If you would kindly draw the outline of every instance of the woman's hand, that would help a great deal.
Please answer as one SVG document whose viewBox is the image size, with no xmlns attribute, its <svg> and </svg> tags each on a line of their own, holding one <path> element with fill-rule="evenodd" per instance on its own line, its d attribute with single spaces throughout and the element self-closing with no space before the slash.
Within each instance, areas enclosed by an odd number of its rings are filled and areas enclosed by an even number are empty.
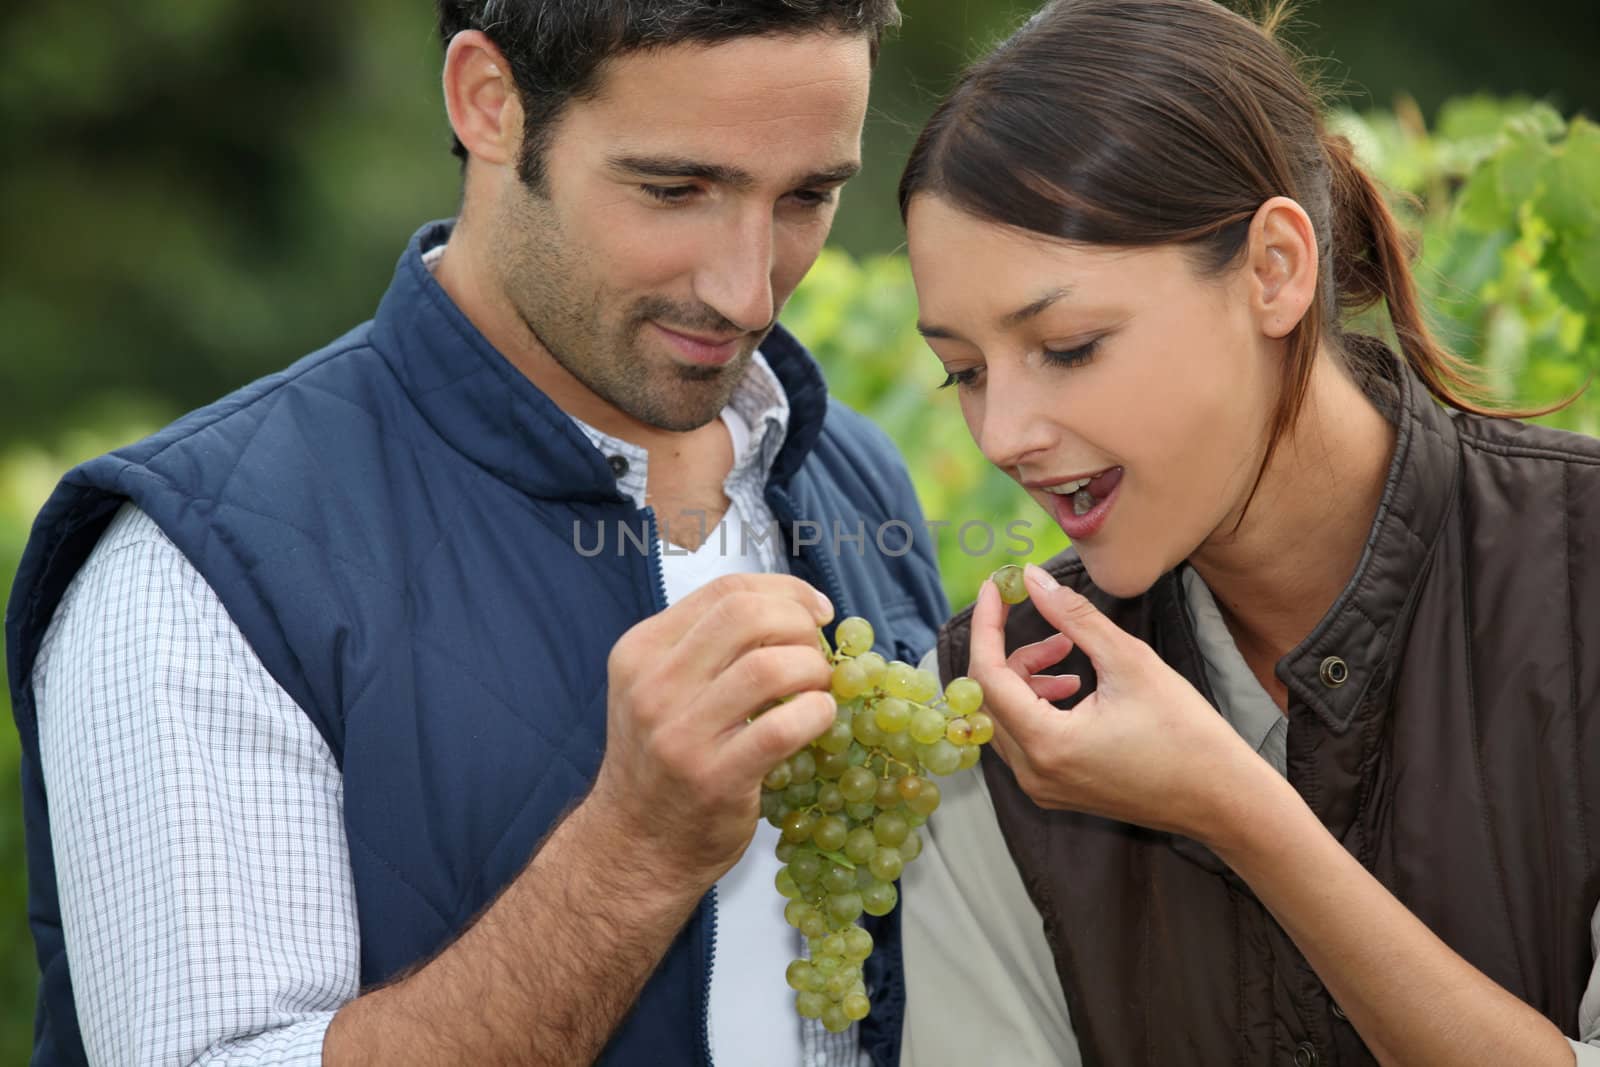
<svg viewBox="0 0 1600 1067">
<path fill-rule="evenodd" d="M 1013 769 L 1023 790 L 1042 807 L 1076 810 L 1188 836 L 1207 843 L 1232 821 L 1228 812 L 1248 807 L 1246 796 L 1260 790 L 1281 790 L 1284 783 L 1199 693 L 1142 642 L 1123 631 L 1074 590 L 1060 585 L 1042 568 L 1029 565 L 1026 579 L 1032 603 L 1059 634 L 1005 656 L 1004 642 L 1005 607 L 991 581 L 982 586 L 973 616 L 970 675 L 983 686 L 986 706 L 996 723 L 995 748 Z M 1049 703 L 1073 696 L 1082 686 L 1078 676 L 1046 676 L 1037 673 L 1063 659 L 1075 645 L 1089 657 L 1097 673 L 1097 690 L 1067 712 Z"/>
</svg>

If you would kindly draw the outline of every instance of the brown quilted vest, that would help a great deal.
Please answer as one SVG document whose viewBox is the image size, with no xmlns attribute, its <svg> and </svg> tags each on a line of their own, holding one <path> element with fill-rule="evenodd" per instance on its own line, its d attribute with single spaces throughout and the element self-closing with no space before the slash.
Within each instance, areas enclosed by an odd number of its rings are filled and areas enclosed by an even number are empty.
<svg viewBox="0 0 1600 1067">
<path fill-rule="evenodd" d="M 1337 839 L 1399 899 L 1463 957 L 1573 1036 L 1592 961 L 1588 928 L 1600 886 L 1600 441 L 1513 422 L 1446 413 L 1408 372 L 1394 372 L 1397 445 L 1380 508 L 1353 579 L 1313 633 L 1275 668 L 1290 691 L 1287 778 Z M 1007 845 L 1040 912 L 1086 1065 L 1343 1065 L 1376 1063 L 1301 954 L 1244 883 L 1197 842 L 1085 814 L 1044 811 L 1029 801 L 1004 763 L 986 752 L 983 767 Z M 1070 550 L 1047 564 L 1211 698 L 1176 574 L 1167 574 L 1144 596 L 1118 601 L 1095 588 Z M 938 643 L 945 681 L 967 668 L 970 609 L 947 623 Z M 1013 648 L 1054 631 L 1026 604 L 1011 610 L 1007 638 Z M 1090 692 L 1095 676 L 1077 652 L 1055 670 L 1082 674 Z"/>
</svg>

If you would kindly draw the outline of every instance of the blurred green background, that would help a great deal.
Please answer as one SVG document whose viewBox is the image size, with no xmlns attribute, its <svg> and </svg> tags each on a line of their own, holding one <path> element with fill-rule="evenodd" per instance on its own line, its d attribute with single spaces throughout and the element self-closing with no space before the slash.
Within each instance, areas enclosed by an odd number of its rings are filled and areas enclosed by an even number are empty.
<svg viewBox="0 0 1600 1067">
<path fill-rule="evenodd" d="M 77 4 L 22 5 L 0 29 L 0 223 L 0 578 L 8 582 L 33 512 L 63 469 L 312 350 L 369 315 L 407 238 L 421 221 L 452 214 L 459 184 L 437 89 L 439 58 L 430 5 L 354 0 L 336 11 L 267 0 L 154 0 L 137 6 L 85 0 Z M 1479 360 L 1506 395 L 1528 405 L 1566 396 L 1600 365 L 1600 191 L 1600 129 L 1574 116 L 1600 114 L 1600 24 L 1592 0 L 1530 0 L 1513 8 L 1488 0 L 1330 0 L 1303 5 L 1292 39 L 1327 62 L 1324 77 L 1341 91 L 1339 122 L 1377 173 L 1421 203 L 1405 210 L 1426 236 L 1423 286 L 1442 329 L 1458 350 Z M 867 137 L 867 170 L 847 194 L 828 252 L 784 317 L 819 352 L 837 392 L 878 419 L 905 449 L 930 519 L 1028 519 L 1041 534 L 1047 521 L 977 457 L 932 359 L 909 328 L 915 316 L 892 193 L 905 148 L 955 69 L 1004 33 L 1030 5 L 974 0 L 911 0 L 903 30 L 884 49 Z M 0 1065 L 26 1062 L 32 1013 L 33 960 L 26 928 L 14 730 L 0 728 Z M 940 548 L 952 601 L 960 604 L 1001 557 L 970 555 L 949 535 Z M 1600 429 L 1600 401 L 1590 395 L 1550 422 L 1592 433 Z M 1060 548 L 1060 535 L 1038 537 L 1037 558 Z"/>
</svg>

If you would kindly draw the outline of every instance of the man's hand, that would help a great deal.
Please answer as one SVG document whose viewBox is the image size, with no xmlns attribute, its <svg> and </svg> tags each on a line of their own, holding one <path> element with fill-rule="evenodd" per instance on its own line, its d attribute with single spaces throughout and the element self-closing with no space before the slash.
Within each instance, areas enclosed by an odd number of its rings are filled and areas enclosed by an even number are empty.
<svg viewBox="0 0 1600 1067">
<path fill-rule="evenodd" d="M 525 869 L 453 944 L 409 976 L 345 1005 L 329 1028 L 323 1051 L 327 1067 L 387 1064 L 577 1067 L 594 1061 L 708 888 L 739 858 L 752 838 L 759 814 L 759 783 L 770 768 L 827 730 L 836 712 L 816 628 L 834 614 L 827 600 L 805 583 L 783 575 L 740 575 L 720 579 L 624 634 L 610 655 L 607 752 L 591 794 L 549 834 Z"/>
<path fill-rule="evenodd" d="M 759 814 L 760 780 L 775 765 L 827 730 L 838 710 L 829 690 L 831 670 L 818 642 L 818 627 L 833 618 L 828 599 L 800 580 L 784 575 L 753 574 L 724 577 L 702 588 L 669 609 L 635 626 L 620 639 L 610 656 L 607 749 L 595 786 L 586 804 L 628 829 L 635 850 L 665 878 L 692 881 L 701 892 L 736 862 L 750 842 Z"/>
</svg>

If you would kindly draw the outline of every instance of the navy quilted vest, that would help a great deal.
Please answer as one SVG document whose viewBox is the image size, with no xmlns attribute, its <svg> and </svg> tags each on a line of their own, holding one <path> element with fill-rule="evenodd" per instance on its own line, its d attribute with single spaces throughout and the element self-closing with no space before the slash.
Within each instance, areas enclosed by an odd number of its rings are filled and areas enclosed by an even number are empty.
<svg viewBox="0 0 1600 1067">
<path fill-rule="evenodd" d="M 32 926 L 42 971 L 35 1065 L 83 1064 L 60 921 L 29 674 L 58 600 L 118 507 L 129 498 L 157 522 L 217 592 L 261 660 L 327 739 L 344 772 L 344 815 L 359 914 L 363 987 L 386 980 L 445 946 L 524 866 L 540 838 L 589 787 L 604 751 L 607 651 L 626 629 L 664 606 L 652 517 L 621 497 L 605 460 L 561 411 L 489 345 L 434 282 L 420 255 L 447 239 L 448 224 L 431 224 L 415 236 L 374 319 L 323 350 L 178 421 L 150 438 L 70 471 L 36 520 L 5 620 L 11 690 L 22 747 Z M 926 537 L 907 553 L 892 532 L 881 550 L 869 532 L 892 519 L 923 527 L 906 473 L 887 439 L 861 417 L 829 400 L 816 363 L 780 329 L 762 347 L 789 396 L 793 422 L 766 492 L 780 523 L 818 523 L 785 540 L 792 569 L 828 594 L 841 614 L 863 614 L 878 628 L 881 652 L 913 661 L 929 647 L 947 611 Z M 601 1059 L 604 1064 L 703 1064 L 714 902 L 708 897 L 674 944 Z M 879 1067 L 897 1064 L 903 996 L 895 922 L 881 925 L 864 1041 Z M 622 522 L 651 536 L 651 550 L 580 556 L 573 525 Z M 834 524 L 852 534 L 865 521 L 866 542 L 833 541 Z"/>
</svg>

